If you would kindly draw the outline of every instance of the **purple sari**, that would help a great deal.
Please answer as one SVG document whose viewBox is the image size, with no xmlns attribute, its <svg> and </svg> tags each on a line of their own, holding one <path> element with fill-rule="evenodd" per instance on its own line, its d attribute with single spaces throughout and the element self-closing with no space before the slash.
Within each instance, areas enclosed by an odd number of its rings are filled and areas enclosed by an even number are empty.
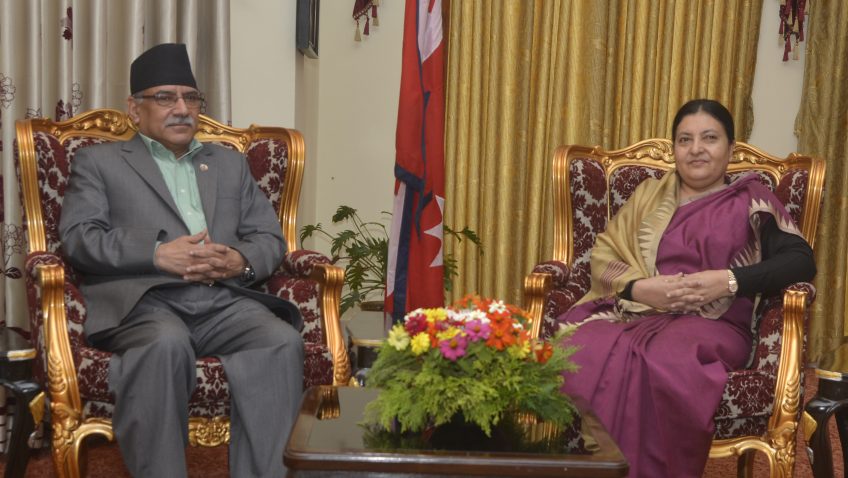
<svg viewBox="0 0 848 478">
<path fill-rule="evenodd" d="M 729 371 L 744 367 L 752 351 L 752 322 L 754 303 L 750 297 L 737 297 L 716 320 L 697 315 L 655 313 L 627 322 L 604 320 L 617 315 L 615 297 L 605 297 L 577 305 L 557 319 L 565 323 L 582 323 L 568 343 L 582 347 L 572 358 L 581 368 L 576 374 L 566 374 L 562 392 L 585 399 L 617 442 L 630 463 L 630 477 L 700 477 L 705 466 L 714 432 L 713 416 L 722 396 Z M 752 176 L 747 176 L 725 188 L 677 208 L 661 235 L 656 254 L 657 274 L 693 273 L 704 270 L 729 268 L 731 264 L 738 265 L 741 257 L 759 259 L 759 224 L 765 221 L 757 215 L 770 214 L 779 219 L 778 224 L 784 224 L 789 216 L 775 197 Z"/>
</svg>

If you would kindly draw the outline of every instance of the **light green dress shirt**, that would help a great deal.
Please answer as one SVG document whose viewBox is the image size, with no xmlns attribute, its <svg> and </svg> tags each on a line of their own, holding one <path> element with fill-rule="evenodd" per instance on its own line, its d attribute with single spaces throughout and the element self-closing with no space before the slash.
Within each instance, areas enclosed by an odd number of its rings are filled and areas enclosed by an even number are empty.
<svg viewBox="0 0 848 478">
<path fill-rule="evenodd" d="M 178 208 L 179 212 L 191 235 L 198 233 L 207 227 L 196 178 L 195 170 L 191 160 L 198 150 L 203 147 L 197 139 L 193 139 L 189 146 L 188 152 L 178 158 L 159 142 L 139 133 L 148 150 L 151 154 L 161 172 L 167 187 Z"/>
</svg>

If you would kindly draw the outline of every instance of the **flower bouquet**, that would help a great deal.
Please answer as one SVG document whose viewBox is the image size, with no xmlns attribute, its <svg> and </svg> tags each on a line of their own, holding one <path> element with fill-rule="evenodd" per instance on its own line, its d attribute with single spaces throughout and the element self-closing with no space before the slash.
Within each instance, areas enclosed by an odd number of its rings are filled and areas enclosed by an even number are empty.
<svg viewBox="0 0 848 478">
<path fill-rule="evenodd" d="M 551 342 L 530 339 L 528 316 L 523 310 L 500 301 L 467 296 L 451 308 L 417 309 L 407 314 L 403 324 L 397 324 L 390 331 L 368 376 L 368 384 L 381 389 L 379 397 L 366 408 L 365 421 L 369 424 L 377 424 L 385 429 L 416 432 L 448 423 L 456 416 L 461 416 L 465 422 L 477 425 L 487 436 L 507 413 L 530 413 L 541 419 L 559 427 L 569 424 L 575 411 L 567 396 L 560 392 L 563 371 L 574 371 L 577 367 L 569 360 L 576 347 L 553 346 L 552 342 L 559 342 L 564 332 L 557 335 Z"/>
</svg>

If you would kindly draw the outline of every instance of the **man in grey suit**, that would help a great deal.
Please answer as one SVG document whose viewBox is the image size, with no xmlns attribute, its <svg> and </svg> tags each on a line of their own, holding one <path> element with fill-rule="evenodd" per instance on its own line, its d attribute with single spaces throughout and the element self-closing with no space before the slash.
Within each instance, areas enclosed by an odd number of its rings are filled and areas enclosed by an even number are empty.
<svg viewBox="0 0 848 478">
<path fill-rule="evenodd" d="M 140 132 L 129 141 L 88 147 L 76 153 L 60 222 L 60 233 L 69 262 L 85 275 L 82 290 L 88 309 L 85 332 L 91 345 L 113 353 L 108 380 L 117 400 L 112 424 L 127 468 L 136 477 L 186 477 L 185 451 L 188 441 L 188 401 L 196 384 L 196 356 L 218 356 L 227 374 L 231 398 L 230 472 L 232 477 L 283 476 L 282 452 L 301 398 L 303 366 L 302 320 L 294 304 L 247 287 L 268 277 L 279 265 L 286 250 L 280 226 L 270 203 L 254 182 L 244 157 L 223 147 L 199 143 L 194 137 L 202 104 L 184 44 L 160 44 L 143 53 L 131 65 L 131 95 L 128 99 L 128 114 Z"/>
</svg>

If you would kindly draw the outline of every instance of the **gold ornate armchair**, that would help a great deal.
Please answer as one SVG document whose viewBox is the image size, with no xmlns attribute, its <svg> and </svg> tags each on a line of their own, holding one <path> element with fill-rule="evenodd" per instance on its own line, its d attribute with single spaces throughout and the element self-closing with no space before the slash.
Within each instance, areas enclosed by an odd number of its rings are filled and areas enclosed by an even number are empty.
<svg viewBox="0 0 848 478">
<path fill-rule="evenodd" d="M 35 375 L 49 392 L 54 464 L 59 477 L 79 477 L 79 449 L 86 436 L 97 434 L 113 439 L 110 419 L 115 398 L 108 392 L 107 375 L 110 354 L 87 346 L 83 332 L 87 307 L 79 290 L 80 275 L 63 259 L 58 227 L 63 198 L 75 152 L 82 147 L 97 143 L 129 139 L 136 133 L 124 112 L 104 109 L 90 111 L 63 122 L 54 122 L 47 119 L 30 119 L 17 122 L 16 154 L 28 244 L 26 276 L 32 342 L 37 350 Z M 339 320 L 339 301 L 344 272 L 321 253 L 296 249 L 296 217 L 305 159 L 303 138 L 297 131 L 273 127 L 230 128 L 202 115 L 197 138 L 203 142 L 214 142 L 244 153 L 255 179 L 278 212 L 288 251 L 280 269 L 259 288 L 298 304 L 304 319 L 303 335 L 305 347 L 304 387 L 320 384 L 346 385 L 349 381 L 351 370 Z M 190 441 L 192 445 L 215 446 L 229 441 L 229 395 L 222 364 L 216 358 L 201 358 L 197 363 L 198 384 L 190 402 Z"/>
<path fill-rule="evenodd" d="M 671 142 L 663 139 L 649 139 L 620 150 L 606 151 L 599 147 L 563 146 L 556 150 L 553 161 L 554 247 L 552 260 L 539 264 L 525 279 L 525 304 L 534 319 L 534 335 L 550 336 L 556 328 L 556 319 L 588 291 L 590 284 L 590 255 L 596 237 L 644 179 L 661 176 L 673 167 L 673 152 Z M 738 474 L 750 477 L 753 469 L 753 453 L 758 450 L 767 454 L 772 476 L 787 477 L 792 475 L 795 456 L 795 443 L 802 403 L 801 385 L 804 350 L 804 325 L 816 291 L 810 283 L 797 283 L 786 288 L 782 296 L 764 297 L 757 308 L 755 320 L 756 331 L 749 368 L 730 373 L 721 403 L 715 414 L 716 431 L 710 453 L 711 457 L 739 456 Z M 809 242 L 813 246 L 822 197 L 825 166 L 821 159 L 792 154 L 787 159 L 779 159 L 738 141 L 727 173 L 731 178 L 754 171 L 781 200 Z"/>
</svg>

